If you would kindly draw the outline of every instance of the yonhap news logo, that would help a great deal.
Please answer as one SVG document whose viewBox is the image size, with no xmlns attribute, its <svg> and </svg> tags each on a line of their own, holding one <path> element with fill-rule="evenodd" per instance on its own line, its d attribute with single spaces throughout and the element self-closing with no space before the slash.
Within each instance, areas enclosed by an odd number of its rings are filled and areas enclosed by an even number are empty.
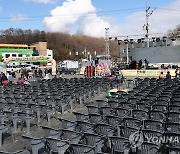
<svg viewBox="0 0 180 154">
<path fill-rule="evenodd" d="M 132 147 L 135 148 L 141 146 L 144 141 L 144 139 L 142 131 L 137 131 L 133 133 L 132 133 L 129 138 L 129 141 Z"/>
<path fill-rule="evenodd" d="M 166 144 L 170 143 L 174 145 L 180 145 L 180 136 L 178 136 L 172 135 L 174 136 L 168 135 L 164 135 L 160 136 L 143 134 L 143 132 L 141 131 L 137 131 L 133 133 L 132 133 L 129 138 L 129 141 L 131 145 L 133 148 L 140 147 L 144 141 L 149 143 L 158 144 L 156 145 L 162 144 Z"/>
</svg>

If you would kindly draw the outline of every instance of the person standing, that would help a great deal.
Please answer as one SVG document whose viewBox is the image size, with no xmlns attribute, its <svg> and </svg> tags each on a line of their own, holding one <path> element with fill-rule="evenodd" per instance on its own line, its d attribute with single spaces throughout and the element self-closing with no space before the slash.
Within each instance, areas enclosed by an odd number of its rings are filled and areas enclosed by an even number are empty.
<svg viewBox="0 0 180 154">
<path fill-rule="evenodd" d="M 13 71 L 13 68 L 11 71 L 13 78 L 17 78 L 16 77 L 15 71 Z"/>
<path fill-rule="evenodd" d="M 48 70 L 49 69 L 45 68 L 44 73 L 46 77 L 46 74 L 48 74 Z"/>
<path fill-rule="evenodd" d="M 169 80 L 171 79 L 171 76 L 169 70 L 166 75 L 166 79 Z"/>
<path fill-rule="evenodd" d="M 39 67 L 38 73 L 40 78 L 42 78 L 42 71 Z"/>
<path fill-rule="evenodd" d="M 8 78 L 9 83 L 12 84 L 13 80 L 13 77 L 11 72 L 10 71 Z"/>
<path fill-rule="evenodd" d="M 4 74 L 6 73 L 3 73 L 1 79 L 3 85 L 8 84 L 8 79 L 6 75 Z"/>
<path fill-rule="evenodd" d="M 161 79 L 165 78 L 165 75 L 164 77 L 163 72 L 161 72 L 159 76 L 159 79 Z"/>
<path fill-rule="evenodd" d="M 175 77 L 178 78 L 179 78 L 180 72 L 179 68 L 176 68 L 175 73 Z"/>
</svg>

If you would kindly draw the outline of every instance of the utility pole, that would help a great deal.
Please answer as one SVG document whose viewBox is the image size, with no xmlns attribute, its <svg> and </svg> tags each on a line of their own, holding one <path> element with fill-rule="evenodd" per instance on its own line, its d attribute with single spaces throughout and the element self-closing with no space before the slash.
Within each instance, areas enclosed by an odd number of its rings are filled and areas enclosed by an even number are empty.
<svg viewBox="0 0 180 154">
<path fill-rule="evenodd" d="M 105 51 L 106 59 L 109 60 L 109 28 L 105 28 Z"/>
<path fill-rule="evenodd" d="M 146 32 L 145 36 L 147 43 L 147 47 L 149 47 L 149 17 L 153 14 L 154 10 L 150 10 L 150 8 L 148 2 L 150 0 L 146 0 L 146 24 L 144 24 L 143 28 Z"/>
</svg>

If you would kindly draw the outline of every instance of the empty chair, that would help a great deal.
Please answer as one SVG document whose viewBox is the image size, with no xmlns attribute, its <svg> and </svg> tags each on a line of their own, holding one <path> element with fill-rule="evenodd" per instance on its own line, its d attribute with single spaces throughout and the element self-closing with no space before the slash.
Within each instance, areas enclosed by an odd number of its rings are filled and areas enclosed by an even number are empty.
<svg viewBox="0 0 180 154">
<path fill-rule="evenodd" d="M 103 116 L 114 115 L 116 113 L 114 113 L 112 108 L 110 107 L 101 107 L 101 109 L 100 109 Z"/>
<path fill-rule="evenodd" d="M 157 145 L 152 143 L 143 142 L 139 150 L 139 153 L 142 154 L 157 154 L 159 149 Z"/>
<path fill-rule="evenodd" d="M 159 99 L 157 100 L 162 100 L 168 102 L 169 104 L 170 100 L 170 97 L 168 96 L 161 96 L 157 98 Z"/>
<path fill-rule="evenodd" d="M 0 126 L 0 146 L 2 146 L 3 142 L 3 134 L 7 132 L 8 131 L 8 127 L 2 124 Z"/>
<path fill-rule="evenodd" d="M 78 112 L 73 112 L 73 114 L 77 117 L 75 118 L 79 121 L 83 121 L 88 122 L 89 120 L 89 116 L 87 114 L 83 114 Z"/>
<path fill-rule="evenodd" d="M 180 146 L 180 142 L 179 141 L 180 137 L 180 133 L 165 132 L 163 135 L 163 136 L 165 139 L 165 143 L 170 147 L 174 147 L 179 148 Z"/>
<path fill-rule="evenodd" d="M 157 131 L 162 132 L 164 131 L 164 127 L 162 122 L 154 120 L 145 120 L 144 119 L 143 124 L 144 129 Z"/>
<path fill-rule="evenodd" d="M 128 100 L 124 98 L 120 97 L 119 97 L 115 99 L 117 100 L 116 101 L 119 103 L 123 102 L 127 102 Z"/>
<path fill-rule="evenodd" d="M 67 130 L 63 130 L 65 129 L 61 130 L 62 132 L 61 139 L 64 140 L 70 141 L 71 143 L 78 144 L 80 141 L 82 137 L 83 136 L 79 133 L 75 131 Z"/>
<path fill-rule="evenodd" d="M 128 103 L 136 105 L 136 104 L 140 102 L 140 100 L 139 99 L 135 97 L 136 98 L 130 98 L 128 99 Z"/>
<path fill-rule="evenodd" d="M 109 115 L 111 116 L 106 116 L 106 120 L 108 124 L 113 125 L 111 126 L 116 127 L 118 125 L 122 125 L 123 123 L 122 119 L 121 119 L 117 116 Z"/>
<path fill-rule="evenodd" d="M 162 135 L 162 133 L 158 131 L 151 130 L 147 129 L 149 130 L 143 129 L 142 132 L 144 137 L 144 141 L 150 143 L 159 144 L 159 140 L 156 140 L 162 138 L 163 133 Z M 156 139 L 155 141 L 153 140 Z M 155 142 L 157 143 L 154 143 Z"/>
<path fill-rule="evenodd" d="M 169 105 L 168 107 L 168 111 L 171 112 L 180 112 L 180 104 L 178 105 Z"/>
<path fill-rule="evenodd" d="M 165 114 L 161 111 L 154 110 L 150 110 L 149 112 L 148 110 L 149 118 L 149 119 L 154 120 L 161 121 L 162 122 L 166 120 L 166 118 Z"/>
<path fill-rule="evenodd" d="M 75 131 L 77 124 L 76 122 L 73 122 L 66 119 L 59 118 L 59 120 L 60 120 L 62 124 L 62 128 L 65 129 L 66 129 L 70 130 Z"/>
<path fill-rule="evenodd" d="M 124 108 L 120 107 L 114 109 L 117 116 L 120 118 L 128 117 L 130 115 L 130 111 Z"/>
<path fill-rule="evenodd" d="M 129 139 L 130 135 L 138 131 L 140 131 L 136 128 L 128 127 L 121 127 L 117 126 L 118 134 L 119 138 L 121 136 L 127 138 L 125 139 Z"/>
<path fill-rule="evenodd" d="M 91 114 L 100 114 L 100 108 L 96 106 L 90 105 L 86 105 L 87 109 L 88 109 L 88 113 Z"/>
<path fill-rule="evenodd" d="M 115 131 L 113 127 L 113 126 L 106 124 L 96 124 L 95 129 L 96 132 L 101 135 L 112 136 L 113 136 Z"/>
<path fill-rule="evenodd" d="M 138 120 L 143 120 L 148 119 L 148 113 L 146 111 L 140 110 L 132 110 L 131 113 L 133 118 L 140 119 Z"/>
<path fill-rule="evenodd" d="M 94 133 L 94 125 L 88 122 L 81 121 L 77 121 L 77 128 L 79 131 L 85 133 L 83 132 Z"/>
<path fill-rule="evenodd" d="M 101 123 L 105 123 L 105 121 L 102 115 L 98 114 L 89 114 L 89 118 L 91 123 L 96 124 Z"/>
<path fill-rule="evenodd" d="M 178 112 L 168 112 L 167 115 L 167 120 L 168 122 L 179 123 L 180 125 L 180 113 Z"/>
<path fill-rule="evenodd" d="M 169 102 L 162 100 L 157 100 L 153 102 L 153 105 L 163 105 L 168 106 L 169 104 Z"/>
<path fill-rule="evenodd" d="M 152 106 L 152 110 L 157 110 L 163 112 L 167 112 L 167 106 L 165 105 L 159 105 L 157 104 Z"/>
<path fill-rule="evenodd" d="M 41 149 L 42 151 L 45 147 L 45 142 L 41 139 L 43 138 L 34 138 L 30 136 L 23 136 L 25 135 L 21 136 L 25 139 L 24 143 L 27 149 L 29 149 L 30 148 L 32 152 L 32 154 L 38 154 Z"/>
<path fill-rule="evenodd" d="M 173 147 L 168 147 L 168 150 L 169 154 L 180 154 L 180 148 L 176 147 L 177 148 Z"/>
<path fill-rule="evenodd" d="M 70 148 L 70 152 L 73 154 L 95 154 L 96 153 L 95 148 L 96 147 L 81 144 L 71 144 L 69 150 Z"/>
<path fill-rule="evenodd" d="M 97 134 L 91 133 L 84 133 L 83 140 L 84 138 L 84 144 L 92 146 L 95 146 L 96 148 L 96 152 L 102 152 L 102 147 L 104 146 L 106 139 L 106 137 L 105 136 L 101 136 Z"/>
<path fill-rule="evenodd" d="M 123 118 L 125 128 L 126 127 L 130 127 L 139 129 L 140 128 L 142 123 L 141 120 L 129 117 L 125 118 Z"/>
<path fill-rule="evenodd" d="M 119 106 L 119 103 L 116 101 L 108 101 L 108 103 L 111 108 L 115 108 Z"/>
<path fill-rule="evenodd" d="M 120 104 L 120 108 L 121 107 L 128 110 L 131 109 L 132 105 L 131 103 L 125 102 L 121 102 Z"/>
<path fill-rule="evenodd" d="M 128 153 L 129 151 L 129 146 L 130 148 L 129 144 L 128 139 L 127 139 L 123 137 L 112 136 L 111 138 L 110 136 L 110 143 L 111 153 Z"/>
<path fill-rule="evenodd" d="M 180 96 L 177 97 L 176 95 L 174 98 L 173 96 L 173 100 L 176 101 L 180 101 Z"/>
<path fill-rule="evenodd" d="M 47 140 L 46 145 L 48 148 L 48 153 L 51 154 L 56 153 L 60 154 L 64 154 L 69 147 L 69 144 L 65 141 L 58 139 L 48 137 L 47 139 L 46 137 L 46 142 Z"/>
<path fill-rule="evenodd" d="M 166 123 L 165 124 L 165 125 L 167 132 L 178 133 L 180 132 L 180 124 L 176 123 L 172 123 L 168 122 Z"/>
<path fill-rule="evenodd" d="M 109 104 L 104 100 L 96 100 L 96 101 L 98 105 L 98 107 L 102 107 L 109 106 Z"/>
<path fill-rule="evenodd" d="M 141 103 L 137 103 L 136 107 L 137 105 L 137 109 L 141 110 L 148 111 L 150 107 L 150 105 L 143 103 L 139 102 Z"/>
<path fill-rule="evenodd" d="M 180 101 L 177 101 L 171 100 L 170 104 L 173 105 L 175 105 L 180 106 Z"/>
</svg>

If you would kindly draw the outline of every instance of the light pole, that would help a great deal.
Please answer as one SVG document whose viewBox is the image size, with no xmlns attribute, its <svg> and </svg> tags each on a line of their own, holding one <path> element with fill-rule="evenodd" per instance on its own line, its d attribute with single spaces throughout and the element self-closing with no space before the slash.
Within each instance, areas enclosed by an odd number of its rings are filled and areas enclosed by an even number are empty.
<svg viewBox="0 0 180 154">
<path fill-rule="evenodd" d="M 130 42 L 126 39 L 127 40 L 124 40 L 126 47 L 126 57 L 127 61 L 126 61 L 128 65 L 129 61 L 129 52 L 128 54 L 129 50 L 128 48 L 129 48 L 128 42 Z"/>
<path fill-rule="evenodd" d="M 149 17 L 153 14 L 154 10 L 151 10 L 150 12 L 150 7 L 148 5 L 148 1 L 150 0 L 146 0 L 146 25 L 145 23 L 143 27 L 146 32 L 145 36 L 146 38 L 147 44 L 148 49 L 149 47 Z"/>
<path fill-rule="evenodd" d="M 105 46 L 105 51 L 106 59 L 109 60 L 109 28 L 105 28 L 105 43 L 106 41 Z"/>
</svg>

